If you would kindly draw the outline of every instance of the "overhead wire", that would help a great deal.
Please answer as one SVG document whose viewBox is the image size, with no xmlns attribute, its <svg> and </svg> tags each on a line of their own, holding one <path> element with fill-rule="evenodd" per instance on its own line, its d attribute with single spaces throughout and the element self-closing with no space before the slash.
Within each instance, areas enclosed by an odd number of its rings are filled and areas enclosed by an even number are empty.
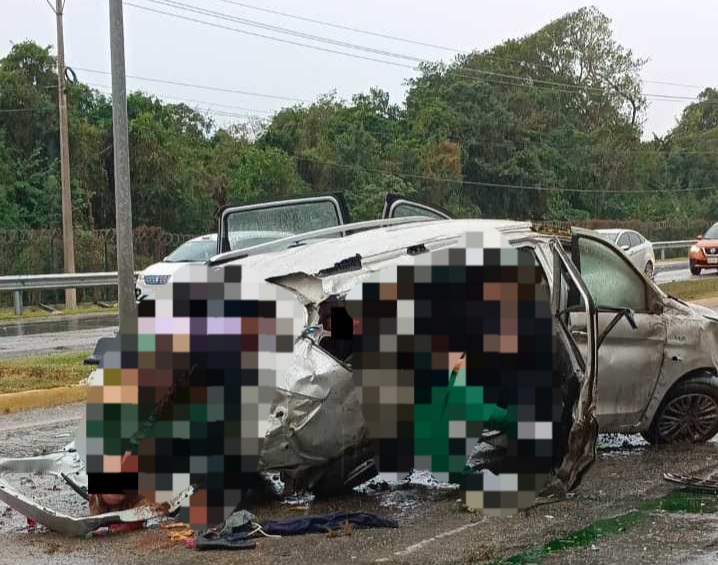
<svg viewBox="0 0 718 565">
<path fill-rule="evenodd" d="M 284 96 L 265 93 L 261 93 L 215 86 L 210 86 L 180 81 L 133 75 L 128 74 L 125 76 L 129 79 L 190 88 L 248 96 L 265 98 L 291 102 L 306 103 L 312 103 L 311 100 L 294 97 Z M 75 70 L 95 74 L 99 74 L 108 76 L 112 74 L 108 71 L 104 71 L 80 67 L 74 67 Z"/>
<path fill-rule="evenodd" d="M 225 104 L 212 101 L 192 99 L 188 98 L 172 96 L 153 92 L 143 92 L 146 94 L 160 99 L 164 99 L 193 104 L 203 104 L 209 106 L 215 106 L 219 108 L 226 108 L 232 110 L 237 110 L 241 112 L 246 112 L 250 115 L 261 114 L 273 114 L 274 111 Z M 103 89 L 107 92 L 102 92 L 105 94 L 111 95 L 111 86 L 90 82 L 84 83 L 96 89 Z"/>
<path fill-rule="evenodd" d="M 537 185 L 525 185 L 509 184 L 463 180 L 444 177 L 437 177 L 392 171 L 385 169 L 370 168 L 359 165 L 347 164 L 329 160 L 316 158 L 314 155 L 292 155 L 292 159 L 310 161 L 348 169 L 358 169 L 377 174 L 385 174 L 403 178 L 433 182 L 451 183 L 482 188 L 501 188 L 527 190 L 541 192 L 549 191 L 594 194 L 598 193 L 603 194 L 619 193 L 624 194 L 637 194 L 659 193 L 663 191 L 647 189 L 617 189 L 613 190 L 599 189 L 586 189 L 555 187 L 549 187 Z M 691 187 L 675 189 L 670 189 L 664 192 L 671 194 L 675 193 L 692 192 L 717 191 L 718 185 L 702 187 Z"/>
<path fill-rule="evenodd" d="M 56 108 L 48 107 L 35 107 L 33 108 L 0 108 L 0 113 L 12 113 L 35 112 L 46 112 L 48 111 L 53 112 L 57 110 Z"/>
<path fill-rule="evenodd" d="M 432 61 L 411 55 L 402 54 L 300 32 L 286 28 L 245 19 L 172 0 L 139 0 L 209 17 L 264 29 L 351 49 L 422 64 L 431 64 Z M 608 95 L 609 91 L 605 88 L 532 78 L 471 68 L 453 69 L 457 75 L 479 79 L 492 83 L 554 91 L 574 92 L 579 91 Z M 143 10 L 200 24 L 248 35 L 307 48 L 404 68 L 414 71 L 422 71 L 418 66 L 345 52 L 258 33 L 184 15 L 127 2 L 126 5 Z M 655 93 L 646 93 L 642 95 L 648 99 L 675 102 L 688 101 L 697 103 L 714 101 L 703 101 L 693 97 Z M 542 84 L 552 88 L 542 88 Z M 616 93 L 626 98 L 626 94 Z"/>
<path fill-rule="evenodd" d="M 266 13 L 337 29 L 413 45 L 425 47 L 460 54 L 468 55 L 477 51 L 462 49 L 424 42 L 395 35 L 377 32 L 365 29 L 307 17 L 292 13 L 272 9 L 234 0 L 215 0 L 225 4 L 232 5 L 255 11 Z M 496 60 L 524 65 L 528 62 L 523 60 L 497 56 L 481 52 L 481 57 L 491 60 Z M 703 86 L 672 82 L 649 80 L 643 80 L 648 84 L 658 84 L 690 88 L 704 88 Z M 551 65 L 532 62 L 531 64 L 551 69 Z"/>
<path fill-rule="evenodd" d="M 342 55 L 395 66 L 407 66 L 394 62 L 340 51 L 285 39 L 277 38 L 267 35 L 248 31 L 223 25 L 215 22 L 209 22 L 197 19 L 192 17 L 143 6 L 129 2 L 125 2 L 125 5 L 131 7 L 196 23 L 197 23 L 248 35 L 280 42 L 296 46 L 304 47 L 329 53 Z"/>
</svg>

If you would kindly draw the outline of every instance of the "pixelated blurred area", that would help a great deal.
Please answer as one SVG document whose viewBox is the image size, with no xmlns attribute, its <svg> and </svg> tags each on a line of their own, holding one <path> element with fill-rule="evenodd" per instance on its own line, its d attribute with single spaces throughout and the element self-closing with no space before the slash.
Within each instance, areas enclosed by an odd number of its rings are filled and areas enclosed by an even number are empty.
<svg viewBox="0 0 718 565">
<path fill-rule="evenodd" d="M 155 504 L 164 504 L 193 486 L 195 491 L 181 506 L 178 518 L 199 530 L 218 525 L 237 507 L 256 476 L 260 451 L 279 374 L 283 374 L 291 362 L 294 343 L 304 324 L 304 310 L 290 291 L 252 277 L 237 265 L 213 270 L 201 265 L 188 265 L 174 275 L 171 284 L 160 288 L 153 299 L 139 303 L 135 334 L 121 334 L 115 341 L 118 349 L 106 352 L 102 360 L 103 384 L 90 389 L 86 413 L 87 445 L 86 465 L 91 494 L 119 493 Z"/>
<path fill-rule="evenodd" d="M 414 257 L 410 263 L 382 270 L 351 291 L 346 298 L 346 309 L 355 322 L 353 372 L 369 434 L 375 445 L 378 470 L 400 480 L 413 469 L 431 471 L 437 480 L 460 483 L 466 505 L 489 514 L 511 514 L 532 504 L 552 468 L 560 439 L 562 398 L 553 370 L 553 326 L 548 287 L 532 254 L 512 248 L 497 234 L 489 239 L 484 233 L 469 233 L 453 247 Z M 475 470 L 467 463 L 486 430 L 505 431 L 508 440 L 504 456 L 496 468 Z"/>
</svg>

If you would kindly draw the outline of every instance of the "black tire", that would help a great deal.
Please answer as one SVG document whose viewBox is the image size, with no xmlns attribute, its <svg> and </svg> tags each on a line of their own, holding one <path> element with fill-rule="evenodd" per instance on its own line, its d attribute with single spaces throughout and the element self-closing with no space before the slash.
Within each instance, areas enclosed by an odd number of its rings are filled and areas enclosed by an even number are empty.
<svg viewBox="0 0 718 565">
<path fill-rule="evenodd" d="M 698 267 L 697 268 L 693 262 L 691 262 L 690 265 L 690 270 L 691 274 L 695 276 L 699 276 L 701 273 L 702 269 Z"/>
<path fill-rule="evenodd" d="M 718 433 L 718 377 L 707 372 L 702 375 L 690 378 L 675 385 L 667 394 L 660 406 L 649 429 L 641 434 L 649 443 L 660 444 L 686 442 L 701 443 L 708 441 Z"/>
<path fill-rule="evenodd" d="M 325 498 L 349 494 L 356 487 L 376 476 L 378 472 L 374 460 L 372 447 L 366 444 L 354 449 L 350 450 L 342 456 L 335 459 L 328 465 L 327 469 L 317 481 L 310 488 L 311 492 L 318 498 Z"/>
</svg>

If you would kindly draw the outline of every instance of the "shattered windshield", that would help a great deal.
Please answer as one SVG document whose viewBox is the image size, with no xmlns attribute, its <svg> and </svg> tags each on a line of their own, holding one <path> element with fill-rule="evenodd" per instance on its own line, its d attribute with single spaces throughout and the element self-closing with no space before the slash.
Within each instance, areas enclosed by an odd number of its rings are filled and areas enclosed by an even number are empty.
<svg viewBox="0 0 718 565">
<path fill-rule="evenodd" d="M 227 215 L 226 221 L 227 231 L 231 249 L 236 250 L 281 239 L 293 235 L 341 225 L 341 220 L 336 205 L 331 201 L 315 201 L 311 202 L 295 202 L 284 205 L 264 208 L 238 210 Z"/>
<path fill-rule="evenodd" d="M 164 262 L 174 263 L 183 262 L 200 262 L 209 260 L 212 256 L 216 254 L 217 244 L 215 240 L 209 239 L 208 240 L 194 241 L 186 242 L 165 258 Z"/>
</svg>

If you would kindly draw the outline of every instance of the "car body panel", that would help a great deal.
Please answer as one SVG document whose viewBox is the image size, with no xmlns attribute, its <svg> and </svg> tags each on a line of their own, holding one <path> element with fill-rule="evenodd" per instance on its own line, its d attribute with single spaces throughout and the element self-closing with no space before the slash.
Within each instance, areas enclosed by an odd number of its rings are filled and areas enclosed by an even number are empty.
<svg viewBox="0 0 718 565">
<path fill-rule="evenodd" d="M 668 296 L 650 280 L 642 276 L 641 271 L 624 255 L 619 253 L 616 257 L 623 257 L 633 271 L 632 283 L 642 286 L 645 296 L 644 308 L 635 310 L 633 314 L 637 328 L 633 329 L 625 318 L 621 319 L 606 336 L 599 348 L 598 405 L 596 415 L 602 430 L 634 433 L 647 430 L 667 392 L 681 379 L 700 370 L 715 372 L 718 365 L 718 318 L 714 312 L 688 303 L 682 303 Z M 616 251 L 615 246 L 590 230 L 575 228 L 574 234 L 594 241 Z M 603 332 L 616 314 L 601 311 L 602 304 L 598 303 L 599 333 Z M 613 288 L 612 293 L 618 295 L 615 269 L 606 276 Z M 579 342 L 582 322 L 577 315 L 572 331 Z M 580 260 L 574 257 L 574 263 L 580 264 Z"/>
</svg>

